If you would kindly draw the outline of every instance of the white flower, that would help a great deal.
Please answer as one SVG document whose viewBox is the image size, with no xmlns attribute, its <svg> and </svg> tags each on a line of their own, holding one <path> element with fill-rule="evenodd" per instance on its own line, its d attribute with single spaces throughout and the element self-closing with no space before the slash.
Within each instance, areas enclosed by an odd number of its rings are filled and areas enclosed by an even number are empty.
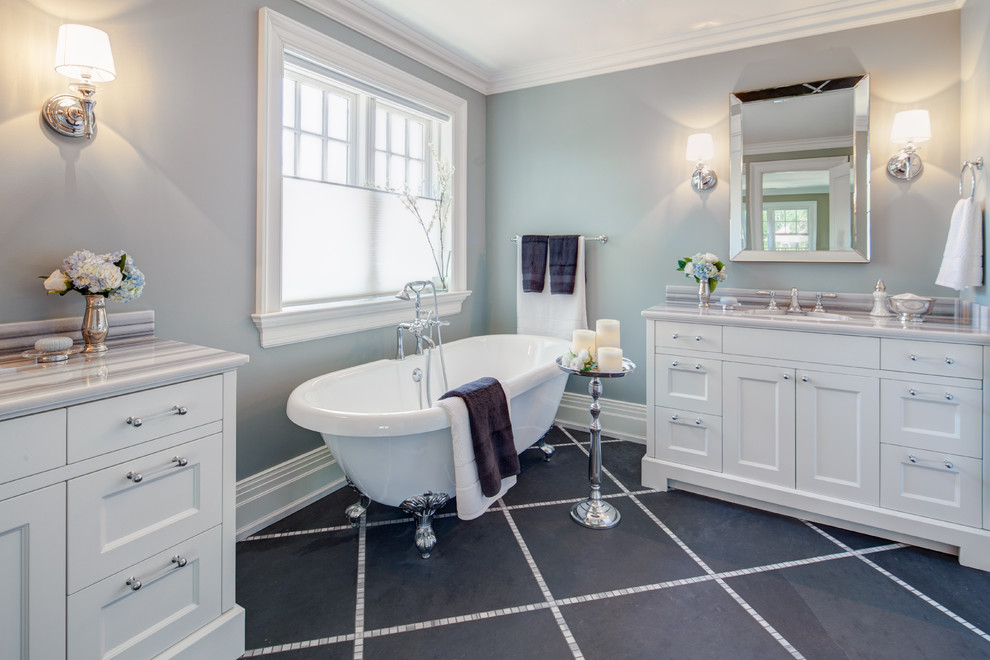
<svg viewBox="0 0 990 660">
<path fill-rule="evenodd" d="M 686 276 L 690 276 L 694 274 L 695 266 L 693 261 L 687 263 L 684 268 L 684 273 L 685 271 Z"/>
<path fill-rule="evenodd" d="M 710 263 L 714 263 L 718 261 L 720 259 L 713 253 L 709 252 L 704 255 L 704 260 Z"/>
<path fill-rule="evenodd" d="M 578 355 L 578 359 L 582 362 L 587 362 L 591 361 L 590 352 L 588 349 L 582 349 Z"/>
<path fill-rule="evenodd" d="M 71 279 L 63 272 L 57 268 L 44 282 L 44 286 L 48 293 L 55 293 L 64 294 L 71 288 Z"/>
<path fill-rule="evenodd" d="M 579 358 L 575 358 L 570 361 L 569 368 L 575 370 L 582 370 L 584 366 L 582 362 Z"/>
</svg>

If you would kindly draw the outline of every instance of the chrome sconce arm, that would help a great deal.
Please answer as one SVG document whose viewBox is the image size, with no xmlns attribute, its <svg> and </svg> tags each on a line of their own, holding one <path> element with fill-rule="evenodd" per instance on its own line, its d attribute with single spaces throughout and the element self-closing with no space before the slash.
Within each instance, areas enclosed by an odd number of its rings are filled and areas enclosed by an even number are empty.
<svg viewBox="0 0 990 660">
<path fill-rule="evenodd" d="M 70 137 L 84 137 L 91 140 L 97 126 L 93 109 L 96 103 L 93 99 L 96 89 L 92 84 L 82 83 L 70 86 L 80 93 L 80 97 L 69 94 L 59 94 L 52 97 L 46 102 L 42 109 L 42 115 L 49 127 L 60 134 Z"/>
<path fill-rule="evenodd" d="M 96 87 L 93 83 L 113 81 L 116 76 L 108 35 L 103 31 L 84 25 L 65 24 L 59 30 L 55 61 L 55 70 L 76 82 L 69 87 L 79 94 L 58 94 L 47 100 L 42 109 L 42 117 L 52 130 L 67 137 L 85 137 L 92 140 L 96 129 L 96 121 L 94 112 Z"/>
</svg>

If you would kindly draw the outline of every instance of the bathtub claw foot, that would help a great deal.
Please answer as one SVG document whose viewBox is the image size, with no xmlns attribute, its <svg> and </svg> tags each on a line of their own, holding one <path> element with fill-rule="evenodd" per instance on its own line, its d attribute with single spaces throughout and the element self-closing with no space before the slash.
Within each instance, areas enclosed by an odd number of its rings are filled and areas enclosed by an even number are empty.
<svg viewBox="0 0 990 660">
<path fill-rule="evenodd" d="M 401 503 L 400 509 L 415 516 L 416 520 L 415 544 L 424 559 L 428 558 L 437 541 L 432 525 L 432 519 L 437 510 L 441 509 L 451 499 L 447 493 L 434 493 L 428 490 L 425 494 L 407 499 Z"/>
<path fill-rule="evenodd" d="M 545 462 L 549 462 L 555 452 L 555 448 L 546 442 L 546 438 L 549 433 L 549 431 L 537 441 L 537 448 L 543 452 Z"/>
<path fill-rule="evenodd" d="M 352 526 L 359 526 L 361 518 L 367 510 L 371 501 L 369 497 L 360 491 L 350 479 L 346 479 L 348 484 L 359 496 L 359 501 L 349 506 L 345 509 L 345 514 Z"/>
</svg>

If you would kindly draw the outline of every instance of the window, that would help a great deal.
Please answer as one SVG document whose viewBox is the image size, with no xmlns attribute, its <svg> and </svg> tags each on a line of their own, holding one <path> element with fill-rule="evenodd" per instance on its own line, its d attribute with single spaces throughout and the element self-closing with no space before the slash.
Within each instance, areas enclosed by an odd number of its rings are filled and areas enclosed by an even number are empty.
<svg viewBox="0 0 990 660">
<path fill-rule="evenodd" d="M 764 250 L 793 251 L 797 250 L 806 251 L 816 249 L 815 232 L 817 221 L 817 204 L 813 201 L 792 201 L 790 202 L 764 202 L 763 207 L 763 224 Z"/>
<path fill-rule="evenodd" d="M 393 298 L 406 281 L 435 278 L 439 265 L 445 266 L 450 291 L 441 295 L 441 314 L 454 314 L 470 292 L 464 291 L 465 189 L 464 181 L 466 106 L 467 102 L 268 9 L 262 9 L 259 96 L 259 224 L 257 310 L 253 317 L 266 347 L 395 324 L 408 316 L 408 305 Z M 447 209 L 448 224 L 442 234 L 440 223 L 430 222 L 441 186 L 452 186 L 443 199 L 455 201 Z M 431 230 L 429 235 L 400 197 L 401 190 L 419 199 L 414 206 Z M 456 176 L 437 181 L 437 171 L 452 164 Z"/>
</svg>

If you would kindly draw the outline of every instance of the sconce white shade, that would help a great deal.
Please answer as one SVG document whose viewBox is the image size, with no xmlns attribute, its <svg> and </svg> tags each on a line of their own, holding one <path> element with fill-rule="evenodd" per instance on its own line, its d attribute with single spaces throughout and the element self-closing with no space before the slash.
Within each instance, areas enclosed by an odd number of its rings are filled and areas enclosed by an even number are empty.
<svg viewBox="0 0 990 660">
<path fill-rule="evenodd" d="M 88 26 L 76 24 L 63 24 L 59 29 L 55 61 L 55 70 L 66 77 L 87 82 L 108 82 L 115 79 L 116 73 L 108 35 L 101 30 Z"/>
<path fill-rule="evenodd" d="M 895 115 L 891 132 L 891 141 L 900 144 L 917 143 L 929 140 L 931 136 L 930 118 L 928 110 L 911 110 L 899 112 Z"/>
<path fill-rule="evenodd" d="M 688 137 L 686 152 L 686 160 L 693 162 L 705 162 L 711 160 L 714 156 L 714 152 L 713 139 L 711 133 L 698 133 L 693 134 Z"/>
</svg>

